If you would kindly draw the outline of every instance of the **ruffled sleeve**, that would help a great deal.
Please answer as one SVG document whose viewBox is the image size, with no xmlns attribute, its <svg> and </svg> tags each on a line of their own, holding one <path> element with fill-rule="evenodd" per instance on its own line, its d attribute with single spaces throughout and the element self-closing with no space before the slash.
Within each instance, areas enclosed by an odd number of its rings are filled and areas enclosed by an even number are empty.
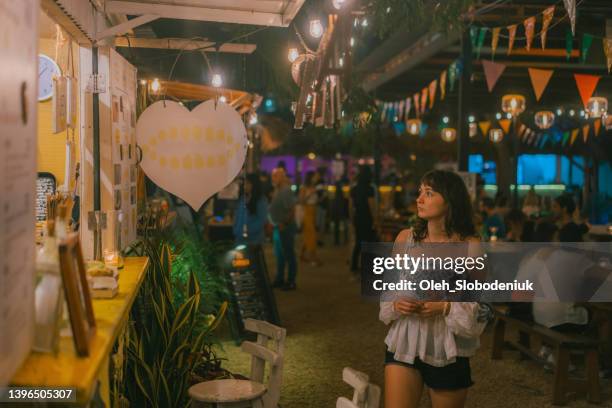
<svg viewBox="0 0 612 408">
<path fill-rule="evenodd" d="M 380 307 L 379 318 L 385 325 L 389 325 L 392 321 L 397 319 L 402 315 L 393 309 L 393 302 L 380 302 Z"/>
<path fill-rule="evenodd" d="M 481 310 L 481 304 L 474 302 L 452 302 L 449 313 L 445 318 L 446 324 L 453 334 L 460 337 L 473 338 L 479 337 L 483 332 L 488 320 L 483 314 Z"/>
</svg>

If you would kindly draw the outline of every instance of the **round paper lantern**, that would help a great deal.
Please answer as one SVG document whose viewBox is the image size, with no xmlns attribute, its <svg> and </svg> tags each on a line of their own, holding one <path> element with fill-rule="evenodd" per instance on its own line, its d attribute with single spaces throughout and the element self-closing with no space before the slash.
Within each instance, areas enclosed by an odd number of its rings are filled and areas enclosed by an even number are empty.
<svg viewBox="0 0 612 408">
<path fill-rule="evenodd" d="M 410 119 L 406 121 L 406 124 L 407 132 L 411 135 L 415 136 L 420 134 L 421 130 L 421 120 L 419 119 Z"/>
<path fill-rule="evenodd" d="M 603 97 L 591 97 L 587 103 L 586 111 L 589 117 L 594 118 L 599 118 L 606 114 L 608 109 L 608 102 L 607 98 Z"/>
<path fill-rule="evenodd" d="M 455 141 L 456 137 L 456 129 L 452 128 L 443 128 L 441 132 L 441 136 L 442 140 L 448 143 Z"/>
<path fill-rule="evenodd" d="M 507 113 L 509 113 L 513 116 L 516 116 L 525 111 L 526 107 L 526 104 L 524 96 L 516 94 L 510 94 L 502 97 L 502 110 Z"/>
<path fill-rule="evenodd" d="M 555 114 L 551 111 L 539 111 L 535 114 L 535 118 L 534 118 L 536 126 L 541 129 L 548 129 L 553 125 L 555 118 Z"/>
<path fill-rule="evenodd" d="M 504 136 L 504 133 L 502 129 L 496 128 L 494 129 L 490 129 L 489 133 L 489 137 L 490 141 L 494 143 L 498 143 L 502 141 Z"/>
</svg>

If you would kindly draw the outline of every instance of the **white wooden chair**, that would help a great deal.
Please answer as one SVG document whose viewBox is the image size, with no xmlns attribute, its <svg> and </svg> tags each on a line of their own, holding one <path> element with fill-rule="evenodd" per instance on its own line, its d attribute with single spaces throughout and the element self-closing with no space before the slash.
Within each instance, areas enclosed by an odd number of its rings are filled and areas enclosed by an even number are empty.
<svg viewBox="0 0 612 408">
<path fill-rule="evenodd" d="M 378 408 L 380 404 L 381 388 L 375 384 L 369 383 L 369 377 L 365 374 L 346 366 L 343 370 L 343 381 L 345 382 L 354 388 L 354 392 L 352 401 L 344 397 L 339 397 L 336 404 L 336 408 Z"/>
<path fill-rule="evenodd" d="M 267 322 L 253 319 L 245 319 L 245 326 L 246 330 L 257 333 L 257 343 L 246 341 L 241 344 L 242 351 L 252 355 L 250 380 L 224 379 L 203 382 L 190 387 L 189 392 L 193 407 L 236 408 L 248 407 L 257 408 L 277 408 L 280 397 L 284 355 L 284 346 L 286 335 L 286 329 L 274 325 Z M 263 382 L 266 362 L 270 364 L 267 384 Z M 273 344 L 268 347 L 269 340 Z"/>
</svg>

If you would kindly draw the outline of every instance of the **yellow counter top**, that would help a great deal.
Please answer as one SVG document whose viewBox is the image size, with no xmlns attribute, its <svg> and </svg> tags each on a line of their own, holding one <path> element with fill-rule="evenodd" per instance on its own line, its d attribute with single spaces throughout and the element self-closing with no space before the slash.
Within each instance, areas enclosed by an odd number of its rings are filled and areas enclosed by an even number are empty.
<svg viewBox="0 0 612 408">
<path fill-rule="evenodd" d="M 125 258 L 124 267 L 120 272 L 119 281 L 119 292 L 115 298 L 109 299 L 93 299 L 93 308 L 96 321 L 96 331 L 90 342 L 90 355 L 86 357 L 77 357 L 72 338 L 61 338 L 58 355 L 32 352 L 12 379 L 12 385 L 35 387 L 60 387 L 75 388 L 78 402 L 83 403 L 89 400 L 102 368 L 107 366 L 108 357 L 119 334 L 124 327 L 139 289 L 143 281 L 149 261 L 146 257 Z"/>
</svg>

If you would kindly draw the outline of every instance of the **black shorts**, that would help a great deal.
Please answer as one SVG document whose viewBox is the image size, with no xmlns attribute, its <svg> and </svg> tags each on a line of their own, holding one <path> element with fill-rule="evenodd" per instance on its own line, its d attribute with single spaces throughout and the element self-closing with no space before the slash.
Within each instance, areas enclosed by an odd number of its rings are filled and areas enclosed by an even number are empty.
<svg viewBox="0 0 612 408">
<path fill-rule="evenodd" d="M 437 367 L 424 363 L 417 356 L 413 364 L 398 361 L 394 359 L 394 353 L 387 350 L 385 356 L 385 365 L 392 364 L 400 365 L 418 370 L 422 377 L 424 383 L 430 388 L 436 390 L 455 390 L 467 388 L 474 384 L 471 378 L 471 372 L 469 358 L 465 357 L 457 357 L 455 362 L 443 367 Z"/>
</svg>

